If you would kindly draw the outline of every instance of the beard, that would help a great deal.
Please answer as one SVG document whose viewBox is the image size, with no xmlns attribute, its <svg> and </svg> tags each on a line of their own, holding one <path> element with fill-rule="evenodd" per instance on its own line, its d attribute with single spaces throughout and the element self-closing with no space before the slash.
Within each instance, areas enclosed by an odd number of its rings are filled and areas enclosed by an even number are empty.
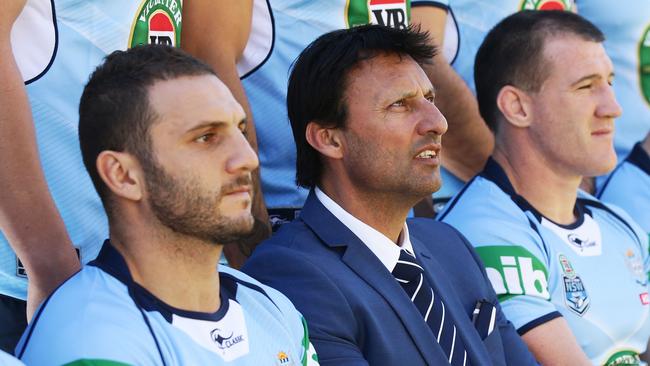
<svg viewBox="0 0 650 366">
<path fill-rule="evenodd" d="M 230 217 L 223 214 L 219 208 L 224 193 L 245 184 L 252 185 L 250 175 L 242 175 L 232 182 L 223 186 L 212 189 L 203 189 L 199 181 L 190 177 L 182 180 L 169 174 L 159 165 L 154 161 L 143 163 L 149 197 L 149 204 L 154 214 L 161 223 L 173 231 L 182 234 L 215 244 L 223 244 L 236 242 L 250 235 L 253 229 L 254 220 L 252 214 Z"/>
</svg>

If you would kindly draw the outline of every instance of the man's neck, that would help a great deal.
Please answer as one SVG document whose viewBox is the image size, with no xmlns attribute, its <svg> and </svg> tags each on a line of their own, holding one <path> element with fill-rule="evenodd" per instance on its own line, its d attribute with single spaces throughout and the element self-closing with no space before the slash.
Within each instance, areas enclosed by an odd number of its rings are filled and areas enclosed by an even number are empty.
<svg viewBox="0 0 650 366">
<path fill-rule="evenodd" d="M 138 226 L 134 225 L 131 227 L 138 227 L 138 231 L 122 231 L 118 234 L 111 229 L 111 243 L 123 257 L 134 281 L 145 288 L 162 301 L 169 305 L 184 310 L 211 313 L 216 311 L 220 308 L 218 263 L 222 250 L 222 246 L 205 242 L 179 234 L 167 229 L 153 230 L 145 230 L 146 225 Z"/>
<path fill-rule="evenodd" d="M 527 200 L 533 207 L 550 220 L 562 224 L 570 224 L 576 221 L 574 209 L 581 177 L 569 177 L 563 176 L 547 164 L 537 155 L 533 153 L 506 153 L 497 146 L 493 154 L 493 158 L 504 170 L 516 192 Z"/>
<path fill-rule="evenodd" d="M 370 226 L 384 235 L 392 241 L 397 244 L 409 211 L 412 206 L 405 202 L 405 200 L 385 195 L 381 195 L 375 192 L 363 192 L 353 188 L 343 190 L 344 184 L 330 184 L 324 180 L 319 188 L 329 197 L 346 211 L 359 220 Z"/>
</svg>

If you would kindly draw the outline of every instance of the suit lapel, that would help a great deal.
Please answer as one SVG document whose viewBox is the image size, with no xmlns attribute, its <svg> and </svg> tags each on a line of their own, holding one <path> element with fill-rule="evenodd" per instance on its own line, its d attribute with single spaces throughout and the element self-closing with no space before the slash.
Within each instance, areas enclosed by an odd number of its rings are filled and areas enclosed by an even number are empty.
<svg viewBox="0 0 650 366">
<path fill-rule="evenodd" d="M 402 322 L 425 360 L 432 364 L 443 364 L 447 362 L 444 353 L 439 346 L 421 315 L 392 275 L 366 245 L 357 237 L 328 210 L 323 206 L 312 191 L 309 196 L 299 216 L 328 247 L 346 247 L 341 260 L 364 281 L 374 289 L 388 302 Z"/>
<path fill-rule="evenodd" d="M 446 278 L 450 274 L 444 271 L 443 268 L 423 243 L 414 235 L 414 231 L 409 228 L 411 241 L 417 258 L 423 266 L 426 275 L 436 295 L 441 295 L 448 315 L 451 315 L 460 333 L 466 347 L 468 354 L 468 359 L 473 361 L 490 359 L 484 347 L 477 347 L 476 345 L 482 345 L 482 341 L 475 329 L 469 317 L 465 312 L 463 305 L 455 295 L 455 290 L 452 285 Z M 458 271 L 463 271 L 459 267 Z"/>
</svg>

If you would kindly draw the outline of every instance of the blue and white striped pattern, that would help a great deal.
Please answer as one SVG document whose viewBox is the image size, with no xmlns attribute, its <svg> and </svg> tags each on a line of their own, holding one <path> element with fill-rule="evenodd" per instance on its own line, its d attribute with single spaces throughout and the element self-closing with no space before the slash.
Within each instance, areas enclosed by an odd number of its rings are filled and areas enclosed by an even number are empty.
<svg viewBox="0 0 650 366">
<path fill-rule="evenodd" d="M 467 366 L 467 353 L 463 343 L 461 337 L 457 335 L 456 327 L 451 317 L 446 316 L 445 306 L 442 300 L 439 296 L 435 296 L 433 289 L 424 275 L 424 270 L 418 262 L 416 258 L 406 250 L 402 249 L 396 265 L 392 273 L 416 307 L 423 316 L 425 321 L 430 327 L 437 341 L 448 357 L 449 363 L 452 365 Z"/>
</svg>

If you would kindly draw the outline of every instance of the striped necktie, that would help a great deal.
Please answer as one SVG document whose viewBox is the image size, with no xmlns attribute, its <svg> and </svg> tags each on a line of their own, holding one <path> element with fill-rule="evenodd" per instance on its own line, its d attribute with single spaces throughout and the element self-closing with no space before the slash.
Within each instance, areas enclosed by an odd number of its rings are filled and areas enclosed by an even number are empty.
<svg viewBox="0 0 650 366">
<path fill-rule="evenodd" d="M 457 366 L 466 366 L 470 364 L 467 361 L 467 354 L 463 343 L 450 316 L 446 316 L 446 311 L 445 306 L 440 297 L 435 295 L 431 286 L 426 278 L 422 267 L 414 256 L 402 249 L 396 265 L 392 272 L 393 275 L 424 318 L 425 322 L 430 326 L 434 336 L 446 354 L 451 365 Z"/>
</svg>

